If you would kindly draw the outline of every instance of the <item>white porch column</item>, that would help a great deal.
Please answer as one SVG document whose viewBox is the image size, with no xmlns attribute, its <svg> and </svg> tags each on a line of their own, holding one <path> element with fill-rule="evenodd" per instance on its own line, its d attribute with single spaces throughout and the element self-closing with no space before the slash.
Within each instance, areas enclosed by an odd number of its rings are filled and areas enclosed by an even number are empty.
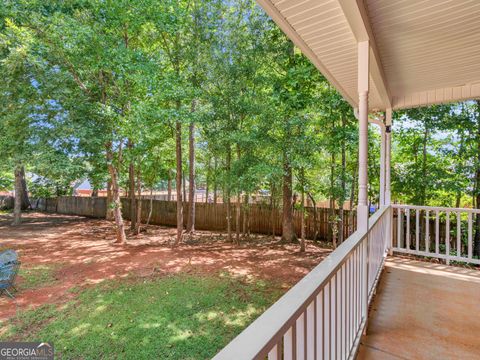
<svg viewBox="0 0 480 360">
<path fill-rule="evenodd" d="M 386 144 L 385 149 L 385 205 L 391 205 L 391 138 L 392 116 L 392 108 L 386 109 L 385 128 L 385 140 Z M 387 230 L 386 228 L 387 237 L 388 251 L 389 255 L 393 255 L 393 210 L 394 209 L 390 208 L 389 220 L 387 223 Z"/>
<path fill-rule="evenodd" d="M 358 187 L 357 226 L 357 230 L 368 231 L 368 219 L 369 215 L 368 202 L 368 103 L 369 81 L 369 41 L 358 42 L 358 82 L 359 104 L 358 112 L 359 126 L 359 148 Z"/>
<path fill-rule="evenodd" d="M 386 196 L 386 186 L 385 182 L 386 178 L 386 135 L 385 126 L 380 126 L 381 137 L 380 156 L 380 180 L 379 203 L 380 206 L 383 206 L 387 203 L 385 202 Z"/>
<path fill-rule="evenodd" d="M 386 110 L 386 118 L 385 122 L 386 128 L 386 137 L 385 142 L 386 140 L 385 155 L 386 159 L 385 160 L 385 205 L 391 205 L 391 139 L 392 117 L 392 109 L 390 108 Z"/>
</svg>

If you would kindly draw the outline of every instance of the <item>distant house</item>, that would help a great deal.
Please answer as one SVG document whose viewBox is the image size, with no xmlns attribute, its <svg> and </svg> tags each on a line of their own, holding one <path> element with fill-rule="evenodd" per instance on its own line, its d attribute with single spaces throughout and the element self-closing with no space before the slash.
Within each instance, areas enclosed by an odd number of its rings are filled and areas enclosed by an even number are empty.
<svg viewBox="0 0 480 360">
<path fill-rule="evenodd" d="M 86 180 L 82 180 L 73 186 L 74 188 L 73 195 L 75 196 L 88 197 L 92 196 L 93 189 L 88 179 L 84 179 Z M 105 189 L 100 189 L 102 190 L 98 190 L 98 196 L 101 197 L 106 197 L 107 195 L 107 190 Z"/>
</svg>

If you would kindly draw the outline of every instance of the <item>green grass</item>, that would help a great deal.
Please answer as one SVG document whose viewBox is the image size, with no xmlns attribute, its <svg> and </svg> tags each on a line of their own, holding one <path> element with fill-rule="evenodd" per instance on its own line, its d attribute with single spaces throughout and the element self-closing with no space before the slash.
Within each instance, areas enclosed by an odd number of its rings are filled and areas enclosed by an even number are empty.
<svg viewBox="0 0 480 360">
<path fill-rule="evenodd" d="M 280 296 L 280 291 L 268 289 L 264 282 L 248 282 L 225 275 L 221 276 L 176 275 L 143 282 L 122 281 L 109 282 L 81 292 L 76 300 L 60 309 L 48 306 L 22 313 L 15 320 L 3 325 L 7 329 L 2 336 L 2 340 L 25 340 L 53 342 L 57 353 L 65 359 L 97 359 L 101 358 L 132 359 L 209 359 L 215 354 Z"/>
<path fill-rule="evenodd" d="M 61 265 L 59 264 L 52 265 L 51 264 L 47 265 L 38 265 L 26 268 L 21 266 L 20 268 L 19 275 L 22 279 L 22 281 L 19 285 L 19 290 L 31 289 L 51 284 L 56 281 L 55 274 L 55 270 Z"/>
</svg>

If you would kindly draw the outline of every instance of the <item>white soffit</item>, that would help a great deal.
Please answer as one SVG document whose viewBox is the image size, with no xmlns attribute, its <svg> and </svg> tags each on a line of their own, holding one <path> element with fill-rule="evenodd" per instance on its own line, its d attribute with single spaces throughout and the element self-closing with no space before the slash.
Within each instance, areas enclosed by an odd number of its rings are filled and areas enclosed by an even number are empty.
<svg viewBox="0 0 480 360">
<path fill-rule="evenodd" d="M 470 99 L 480 97 L 480 0 L 266 0 L 256 0 L 262 7 L 352 106 L 356 107 L 358 102 L 357 87 L 357 41 L 369 40 L 371 45 L 370 58 L 370 83 L 369 110 L 382 110 L 391 106 L 396 109 L 445 102 Z"/>
</svg>

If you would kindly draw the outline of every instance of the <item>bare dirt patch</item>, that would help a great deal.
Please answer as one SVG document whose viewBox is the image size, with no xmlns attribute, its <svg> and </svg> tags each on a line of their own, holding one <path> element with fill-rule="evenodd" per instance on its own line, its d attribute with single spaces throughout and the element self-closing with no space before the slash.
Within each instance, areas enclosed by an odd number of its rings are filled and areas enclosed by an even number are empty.
<svg viewBox="0 0 480 360">
<path fill-rule="evenodd" d="M 0 249 L 12 248 L 19 252 L 22 267 L 33 269 L 40 266 L 54 267 L 53 279 L 43 286 L 24 289 L 21 285 L 25 280 L 20 277 L 18 283 L 21 290 L 17 293 L 15 302 L 3 296 L 0 300 L 0 319 L 6 319 L 15 315 L 17 310 L 65 301 L 75 296 L 76 290 L 109 279 L 122 278 L 130 275 L 147 276 L 186 272 L 205 272 L 212 273 L 226 271 L 232 274 L 269 280 L 276 285 L 286 290 L 300 279 L 332 251 L 321 247 L 308 241 L 306 253 L 299 253 L 299 246 L 294 244 L 288 245 L 278 243 L 278 239 L 273 239 L 266 236 L 256 236 L 237 245 L 229 244 L 224 233 L 197 231 L 195 237 L 176 249 L 170 246 L 175 235 L 176 229 L 151 225 L 147 231 L 138 236 L 130 236 L 128 245 L 123 246 L 113 245 L 115 234 L 111 223 L 105 220 L 91 219 L 75 216 L 57 215 L 32 212 L 24 215 L 23 224 L 16 227 L 9 226 L 12 218 L 8 215 L 0 215 Z"/>
</svg>

